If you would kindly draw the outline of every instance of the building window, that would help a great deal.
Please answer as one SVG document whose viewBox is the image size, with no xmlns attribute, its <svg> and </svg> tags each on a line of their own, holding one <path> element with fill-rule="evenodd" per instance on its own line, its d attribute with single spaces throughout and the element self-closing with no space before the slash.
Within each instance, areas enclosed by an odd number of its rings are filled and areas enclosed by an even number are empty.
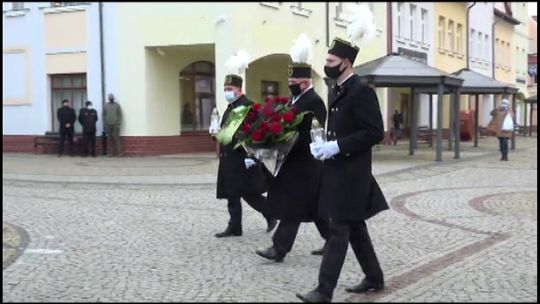
<svg viewBox="0 0 540 304">
<path fill-rule="evenodd" d="M 454 52 L 454 22 L 451 20 L 449 20 L 448 25 L 448 49 L 452 52 Z"/>
<path fill-rule="evenodd" d="M 496 38 L 496 42 L 494 46 L 495 50 L 495 56 L 494 61 L 495 59 L 495 64 L 500 64 L 500 53 L 499 38 Z"/>
<path fill-rule="evenodd" d="M 490 56 L 489 52 L 490 48 L 489 43 L 489 37 L 486 33 L 484 36 L 484 57 L 486 60 L 486 61 L 490 62 Z"/>
<path fill-rule="evenodd" d="M 507 63 L 506 62 L 507 67 L 511 68 L 511 49 L 510 44 L 508 41 L 506 44 L 507 53 L 506 57 L 506 61 Z"/>
<path fill-rule="evenodd" d="M 482 53 L 482 52 L 483 46 L 482 48 L 483 41 L 482 36 L 483 36 L 482 32 L 478 32 L 477 35 L 477 49 L 478 57 L 482 59 L 485 59 Z"/>
<path fill-rule="evenodd" d="M 456 42 L 456 50 L 458 54 L 462 54 L 462 26 L 461 24 L 457 24 Z"/>
<path fill-rule="evenodd" d="M 70 103 L 71 107 L 75 110 L 76 114 L 78 115 L 80 109 L 84 107 L 84 104 L 87 100 L 87 93 L 86 74 L 55 74 L 50 76 L 51 82 L 51 90 L 52 122 L 52 132 L 59 132 L 59 122 L 57 116 L 57 109 L 62 106 L 62 100 L 67 99 Z M 78 133 L 82 132 L 81 124 L 75 123 L 75 132 Z"/>
<path fill-rule="evenodd" d="M 445 29 L 445 18 L 441 16 L 439 18 L 439 26 L 438 30 L 439 34 L 438 41 L 439 39 L 438 44 L 439 49 L 444 49 L 445 43 L 444 45 Z"/>
<path fill-rule="evenodd" d="M 279 83 L 276 81 L 261 81 L 261 91 L 263 98 L 269 97 L 273 98 L 278 96 L 279 92 Z"/>
<path fill-rule="evenodd" d="M 181 123 L 182 131 L 198 131 L 207 130 L 210 125 L 211 112 L 216 105 L 215 100 L 215 90 L 214 86 L 215 80 L 215 69 L 213 63 L 205 61 L 198 61 L 183 69 L 180 73 L 181 99 Z"/>
<path fill-rule="evenodd" d="M 51 7 L 61 7 L 74 6 L 85 5 L 89 4 L 89 2 L 51 2 Z"/>
<path fill-rule="evenodd" d="M 414 27 L 416 11 L 416 6 L 411 4 L 410 7 L 410 13 L 409 20 L 410 28 L 409 26 L 410 32 L 409 38 L 411 41 L 415 41 L 415 31 Z"/>
<path fill-rule="evenodd" d="M 402 17 L 403 11 L 403 3 L 401 2 L 400 1 L 397 5 L 397 35 L 398 37 L 402 37 L 402 23 L 403 15 Z"/>
<path fill-rule="evenodd" d="M 423 43 L 427 43 L 427 10 L 425 9 L 421 9 L 421 42 Z"/>
<path fill-rule="evenodd" d="M 469 47 L 470 57 L 472 58 L 476 58 L 476 51 L 474 46 L 475 44 L 476 31 L 473 29 L 471 29 L 469 40 Z"/>
<path fill-rule="evenodd" d="M 13 10 L 24 10 L 24 2 L 11 2 L 12 11 Z"/>
</svg>

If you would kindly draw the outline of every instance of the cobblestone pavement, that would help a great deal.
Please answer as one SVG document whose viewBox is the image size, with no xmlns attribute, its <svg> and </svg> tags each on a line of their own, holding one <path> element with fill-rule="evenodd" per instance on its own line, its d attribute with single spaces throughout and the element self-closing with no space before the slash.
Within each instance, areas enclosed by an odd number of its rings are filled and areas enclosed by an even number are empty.
<svg viewBox="0 0 540 304">
<path fill-rule="evenodd" d="M 255 254 L 254 250 L 271 245 L 271 234 L 264 233 L 265 220 L 244 203 L 244 236 L 217 240 L 213 234 L 224 229 L 228 218 L 225 201 L 215 199 L 216 160 L 214 154 L 131 158 L 59 158 L 49 155 L 3 154 L 3 301 L 30 301 L 201 302 L 296 302 L 295 293 L 310 291 L 316 285 L 320 257 L 310 255 L 310 251 L 321 246 L 322 242 L 313 224 L 302 224 L 293 249 L 282 264 L 268 262 Z M 434 162 L 434 150 L 421 143 L 415 156 L 407 156 L 407 144 L 380 147 L 374 150 L 374 173 L 392 208 L 368 220 L 368 227 L 385 276 L 387 289 L 382 292 L 354 296 L 345 292 L 343 287 L 360 282 L 363 275 L 350 248 L 334 297 L 335 302 L 418 302 L 447 301 L 537 302 L 537 138 L 519 138 L 517 150 L 510 152 L 510 162 L 500 162 L 495 139 L 482 139 L 478 149 L 463 143 L 462 159 L 454 160 L 450 151 L 444 151 L 443 163 Z"/>
</svg>

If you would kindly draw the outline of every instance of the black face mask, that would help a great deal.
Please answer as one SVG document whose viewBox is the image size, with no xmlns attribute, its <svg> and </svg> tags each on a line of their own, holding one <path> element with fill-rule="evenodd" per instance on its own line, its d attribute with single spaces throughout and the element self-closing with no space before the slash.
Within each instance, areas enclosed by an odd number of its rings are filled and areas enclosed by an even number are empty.
<svg viewBox="0 0 540 304">
<path fill-rule="evenodd" d="M 289 85 L 289 87 L 290 91 L 293 96 L 297 96 L 301 94 L 302 92 L 302 90 L 299 83 L 297 84 Z"/>
<path fill-rule="evenodd" d="M 336 79 L 343 73 L 344 69 L 342 70 L 340 70 L 340 66 L 343 61 L 341 63 L 333 67 L 325 66 L 324 67 L 324 71 L 326 75 L 327 76 L 332 79 Z"/>
</svg>

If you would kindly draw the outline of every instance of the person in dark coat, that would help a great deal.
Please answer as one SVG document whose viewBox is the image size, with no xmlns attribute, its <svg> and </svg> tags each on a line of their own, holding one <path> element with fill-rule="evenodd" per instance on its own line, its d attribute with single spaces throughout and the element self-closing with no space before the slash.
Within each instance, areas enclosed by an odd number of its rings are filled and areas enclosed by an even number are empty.
<svg viewBox="0 0 540 304">
<path fill-rule="evenodd" d="M 228 201 L 228 210 L 230 215 L 230 219 L 227 228 L 222 232 L 215 234 L 216 237 L 242 236 L 242 214 L 241 197 L 252 207 L 263 215 L 267 222 L 267 232 L 271 232 L 278 222 L 267 215 L 266 206 L 266 198 L 261 194 L 268 191 L 266 175 L 260 163 L 254 168 L 246 169 L 245 160 L 247 154 L 245 150 L 241 147 L 234 149 L 237 141 L 233 136 L 233 141 L 226 145 L 220 144 L 220 156 L 217 181 L 217 199 L 226 198 Z M 226 76 L 224 85 L 225 97 L 229 104 L 222 118 L 221 125 L 222 128 L 227 119 L 230 112 L 235 108 L 244 105 L 250 105 L 254 103 L 242 93 L 242 79 L 239 75 L 230 74 Z"/>
<path fill-rule="evenodd" d="M 73 138 L 74 132 L 74 124 L 76 120 L 76 114 L 74 109 L 70 107 L 69 100 L 65 99 L 62 102 L 63 106 L 57 109 L 57 118 L 60 124 L 59 135 L 60 133 L 59 142 L 59 148 L 58 155 L 60 158 L 63 154 L 64 148 L 64 143 L 67 137 L 68 142 L 70 155 L 74 156 Z"/>
<path fill-rule="evenodd" d="M 289 86 L 292 96 L 289 104 L 296 108 L 297 113 L 308 111 L 313 112 L 304 116 L 303 120 L 298 127 L 299 137 L 286 158 L 275 179 L 271 180 L 267 197 L 270 214 L 280 220 L 279 224 L 273 236 L 273 246 L 263 250 L 256 250 L 257 254 L 265 258 L 278 262 L 282 262 L 286 254 L 291 250 L 301 223 L 314 221 L 322 238 L 326 239 L 328 232 L 328 226 L 327 222 L 318 217 L 318 192 L 321 167 L 322 163 L 311 156 L 309 145 L 311 141 L 310 132 L 313 118 L 317 120 L 322 127 L 326 121 L 326 108 L 322 99 L 314 90 L 311 79 L 311 66 L 304 64 L 293 64 L 289 65 Z M 311 254 L 322 254 L 322 250 L 315 250 Z"/>
<path fill-rule="evenodd" d="M 93 109 L 91 100 L 85 103 L 86 107 L 80 109 L 79 113 L 78 122 L 82 125 L 83 131 L 83 151 L 82 155 L 87 156 L 89 152 L 89 145 L 91 146 L 90 151 L 93 157 L 96 157 L 95 150 L 95 143 L 96 123 L 98 120 L 97 110 Z"/>
<path fill-rule="evenodd" d="M 352 65 L 359 49 L 346 41 L 336 38 L 328 52 L 324 69 L 327 76 L 337 80 L 337 85 L 333 90 L 336 95 L 330 103 L 327 127 L 327 142 L 321 145 L 311 144 L 311 151 L 314 157 L 324 161 L 323 164 L 319 197 L 319 213 L 330 221 L 330 234 L 319 271 L 319 284 L 314 290 L 306 294 L 296 294 L 304 302 L 327 302 L 331 301 L 346 255 L 349 242 L 360 265 L 366 276 L 359 284 L 345 290 L 349 292 L 361 293 L 372 289 L 381 290 L 384 286 L 383 273 L 378 261 L 369 236 L 365 220 L 384 210 L 389 209 L 387 202 L 372 173 L 372 147 L 382 141 L 384 137 L 383 121 L 377 97 L 373 89 L 360 83 L 359 75 L 353 74 Z"/>
</svg>

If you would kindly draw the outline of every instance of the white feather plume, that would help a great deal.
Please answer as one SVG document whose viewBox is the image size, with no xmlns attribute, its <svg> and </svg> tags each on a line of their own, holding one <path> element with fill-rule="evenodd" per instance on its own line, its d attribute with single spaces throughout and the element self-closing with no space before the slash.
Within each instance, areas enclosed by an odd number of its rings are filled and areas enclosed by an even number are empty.
<svg viewBox="0 0 540 304">
<path fill-rule="evenodd" d="M 347 26 L 347 32 L 350 42 L 358 47 L 366 45 L 370 40 L 374 38 L 376 33 L 376 26 L 374 22 L 374 16 L 370 9 L 368 5 L 364 3 L 361 4 L 347 3 L 344 12 L 347 20 L 352 22 Z"/>
<path fill-rule="evenodd" d="M 312 45 L 309 39 L 306 34 L 302 33 L 295 41 L 294 45 L 290 48 L 290 55 L 293 62 L 298 63 L 309 63 L 312 58 Z"/>
<path fill-rule="evenodd" d="M 226 68 L 233 74 L 242 75 L 249 64 L 250 62 L 250 56 L 247 52 L 243 50 L 239 50 L 236 54 L 229 58 L 225 64 Z"/>
</svg>

